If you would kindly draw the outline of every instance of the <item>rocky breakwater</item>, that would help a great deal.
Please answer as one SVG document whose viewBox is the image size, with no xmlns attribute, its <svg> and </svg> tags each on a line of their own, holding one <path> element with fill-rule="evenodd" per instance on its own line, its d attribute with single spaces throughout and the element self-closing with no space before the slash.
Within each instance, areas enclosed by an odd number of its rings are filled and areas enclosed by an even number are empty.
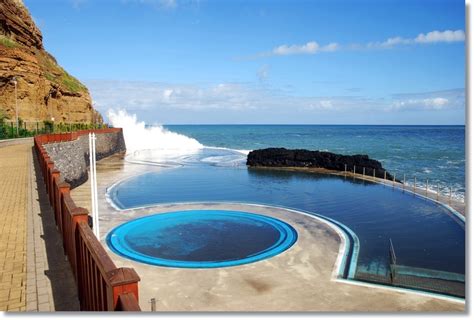
<svg viewBox="0 0 474 320">
<path fill-rule="evenodd" d="M 103 121 L 100 116 L 93 108 L 90 95 L 87 88 L 78 80 L 65 71 L 57 62 L 54 57 L 44 49 L 41 32 L 35 24 L 27 9 L 21 0 L 0 0 L 0 115 L 14 121 L 17 103 L 19 116 L 23 121 L 41 121 L 54 119 L 55 123 L 62 122 L 86 123 Z M 15 95 L 15 81 L 17 92 Z"/>
<path fill-rule="evenodd" d="M 347 171 L 353 172 L 354 168 L 357 174 L 363 174 L 365 167 L 365 174 L 370 176 L 374 175 L 379 178 L 384 178 L 385 172 L 387 179 L 392 180 L 393 176 L 383 168 L 381 163 L 377 160 L 371 159 L 366 155 L 342 155 L 329 152 L 317 151 L 313 151 L 302 149 L 296 149 L 294 150 L 282 148 L 268 148 L 251 151 L 248 155 L 247 160 L 247 165 L 251 167 L 282 167 L 305 168 L 319 168 L 338 171 L 344 171 L 347 165 Z"/>
<path fill-rule="evenodd" d="M 61 180 L 70 184 L 72 189 L 87 181 L 88 177 L 87 167 L 89 166 L 89 141 L 88 135 L 82 135 L 77 140 L 65 142 L 45 144 L 44 146 L 49 155 L 54 162 L 56 167 L 61 173 Z M 122 131 L 113 133 L 104 133 L 96 134 L 96 155 L 98 161 L 111 155 L 118 153 L 122 153 L 126 151 L 125 143 Z"/>
</svg>

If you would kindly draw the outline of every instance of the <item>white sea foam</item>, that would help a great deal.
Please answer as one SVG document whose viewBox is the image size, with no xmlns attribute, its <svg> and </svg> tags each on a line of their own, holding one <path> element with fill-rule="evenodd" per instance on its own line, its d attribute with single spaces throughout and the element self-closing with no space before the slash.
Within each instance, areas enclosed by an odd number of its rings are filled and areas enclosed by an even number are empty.
<svg viewBox="0 0 474 320">
<path fill-rule="evenodd" d="M 138 151 L 147 150 L 153 150 L 155 155 L 164 154 L 183 154 L 195 152 L 205 147 L 195 139 L 188 137 L 184 135 L 169 131 L 160 125 L 150 127 L 146 127 L 144 121 L 138 121 L 136 115 L 129 115 L 126 111 L 122 110 L 117 111 L 113 110 L 109 110 L 108 115 L 110 121 L 113 126 L 123 128 L 124 137 L 127 148 L 127 154 L 133 154 Z"/>
<path fill-rule="evenodd" d="M 217 147 L 206 147 L 197 140 L 182 134 L 170 131 L 160 125 L 150 126 L 146 126 L 145 122 L 137 120 L 136 114 L 131 115 L 124 110 L 108 110 L 108 117 L 113 127 L 122 127 L 127 150 L 127 154 L 126 159 L 132 162 L 145 164 L 174 165 L 194 164 L 200 162 L 215 165 L 237 165 L 244 162 L 250 150 L 239 150 Z"/>
</svg>

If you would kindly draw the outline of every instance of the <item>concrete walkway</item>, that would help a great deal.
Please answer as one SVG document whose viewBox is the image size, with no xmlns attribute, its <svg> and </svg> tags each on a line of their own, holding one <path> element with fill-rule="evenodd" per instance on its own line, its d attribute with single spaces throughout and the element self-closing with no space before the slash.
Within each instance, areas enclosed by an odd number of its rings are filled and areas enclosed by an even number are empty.
<svg viewBox="0 0 474 320">
<path fill-rule="evenodd" d="M 61 238 L 56 228 L 52 211 L 48 202 L 44 184 L 33 152 L 31 140 L 25 140 L 15 144 L 0 144 L 0 268 L 0 311 L 75 311 L 79 310 L 76 287 L 72 273 L 63 253 Z"/>
</svg>

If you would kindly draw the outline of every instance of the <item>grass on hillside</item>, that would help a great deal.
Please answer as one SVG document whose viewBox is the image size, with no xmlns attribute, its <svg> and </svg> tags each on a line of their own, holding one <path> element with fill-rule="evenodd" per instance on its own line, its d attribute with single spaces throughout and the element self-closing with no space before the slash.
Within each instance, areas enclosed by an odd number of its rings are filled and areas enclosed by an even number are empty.
<svg viewBox="0 0 474 320">
<path fill-rule="evenodd" d="M 85 86 L 78 80 L 66 72 L 63 68 L 58 65 L 55 60 L 46 54 L 40 55 L 38 60 L 42 68 L 45 72 L 45 76 L 48 80 L 61 86 L 62 86 L 69 91 L 74 93 L 83 92 L 87 90 Z"/>
<path fill-rule="evenodd" d="M 38 50 L 38 54 L 36 56 L 41 67 L 44 72 L 45 76 L 48 80 L 61 86 L 68 91 L 73 93 L 86 92 L 87 88 L 78 80 L 65 71 L 62 67 L 58 65 L 54 58 L 47 53 Z M 19 46 L 19 44 L 13 40 L 3 35 L 0 35 L 0 44 L 8 48 L 14 48 Z"/>
<path fill-rule="evenodd" d="M 9 48 L 13 48 L 17 47 L 17 43 L 13 40 L 3 35 L 0 35 L 0 44 L 4 46 Z"/>
</svg>

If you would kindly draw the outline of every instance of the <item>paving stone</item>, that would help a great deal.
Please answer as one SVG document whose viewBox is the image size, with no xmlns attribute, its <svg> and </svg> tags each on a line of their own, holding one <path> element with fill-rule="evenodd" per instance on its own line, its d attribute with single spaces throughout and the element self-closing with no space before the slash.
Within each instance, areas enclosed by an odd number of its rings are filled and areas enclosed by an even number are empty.
<svg viewBox="0 0 474 320">
<path fill-rule="evenodd" d="M 50 307 L 50 304 L 48 303 L 42 303 L 44 304 L 39 304 L 38 307 L 38 311 L 41 312 L 48 312 L 52 311 Z"/>
<path fill-rule="evenodd" d="M 49 301 L 49 294 L 40 294 L 42 295 L 38 295 L 38 300 L 37 298 L 38 304 L 49 303 L 50 299 Z"/>
<path fill-rule="evenodd" d="M 26 297 L 27 304 L 34 301 L 37 301 L 37 295 L 34 293 L 30 293 L 32 294 L 27 294 Z"/>
</svg>

